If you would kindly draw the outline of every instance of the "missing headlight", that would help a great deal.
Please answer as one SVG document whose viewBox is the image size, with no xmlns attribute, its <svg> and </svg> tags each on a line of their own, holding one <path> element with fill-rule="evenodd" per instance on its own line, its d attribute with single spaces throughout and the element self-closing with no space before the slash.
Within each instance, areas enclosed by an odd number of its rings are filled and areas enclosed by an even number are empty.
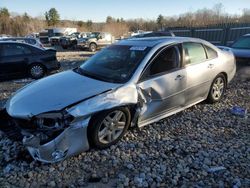
<svg viewBox="0 0 250 188">
<path fill-rule="evenodd" d="M 59 130 L 64 129 L 69 126 L 72 121 L 73 121 L 73 117 L 72 116 L 65 113 L 47 113 L 45 114 L 41 114 L 35 117 L 33 121 L 36 126 L 37 124 L 37 128 L 39 129 L 46 130 Z"/>
</svg>

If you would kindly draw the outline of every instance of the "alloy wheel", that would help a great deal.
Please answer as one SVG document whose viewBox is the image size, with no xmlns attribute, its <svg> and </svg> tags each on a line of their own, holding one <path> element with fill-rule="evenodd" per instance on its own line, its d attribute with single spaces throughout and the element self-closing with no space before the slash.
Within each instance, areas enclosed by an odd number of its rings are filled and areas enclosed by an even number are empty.
<svg viewBox="0 0 250 188">
<path fill-rule="evenodd" d="M 31 70 L 30 68 L 30 72 L 32 76 L 32 77 L 37 78 L 41 77 L 42 76 L 44 72 L 43 68 L 39 65 L 34 65 L 36 66 L 32 66 Z"/>
<path fill-rule="evenodd" d="M 218 77 L 214 82 L 213 86 L 212 87 L 212 95 L 215 100 L 219 100 L 221 97 L 224 91 L 225 84 L 223 79 L 222 77 Z"/>
<path fill-rule="evenodd" d="M 107 115 L 102 122 L 100 127 L 98 131 L 98 138 L 100 142 L 104 144 L 108 144 L 112 142 L 118 138 L 123 132 L 126 126 L 126 121 L 127 121 L 125 113 L 119 110 L 116 110 Z"/>
</svg>

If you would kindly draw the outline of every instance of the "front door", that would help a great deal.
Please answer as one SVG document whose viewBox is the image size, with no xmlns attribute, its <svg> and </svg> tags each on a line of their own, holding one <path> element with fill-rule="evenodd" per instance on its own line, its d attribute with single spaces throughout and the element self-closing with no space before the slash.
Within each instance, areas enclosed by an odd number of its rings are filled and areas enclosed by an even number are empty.
<svg viewBox="0 0 250 188">
<path fill-rule="evenodd" d="M 182 60 L 180 52 L 182 48 L 178 45 L 172 46 L 162 49 L 146 69 L 141 78 L 141 80 L 138 85 L 141 94 L 144 98 L 145 103 L 142 110 L 138 123 L 143 124 L 144 122 L 153 121 L 155 118 L 160 117 L 164 114 L 182 107 L 185 105 L 185 99 L 186 75 L 186 71 L 182 67 Z"/>
</svg>

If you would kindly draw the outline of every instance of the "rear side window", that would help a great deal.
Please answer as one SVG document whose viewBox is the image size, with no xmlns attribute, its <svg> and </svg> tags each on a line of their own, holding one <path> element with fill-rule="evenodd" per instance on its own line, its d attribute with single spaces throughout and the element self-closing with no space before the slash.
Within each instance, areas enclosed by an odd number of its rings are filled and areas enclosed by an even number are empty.
<svg viewBox="0 0 250 188">
<path fill-rule="evenodd" d="M 218 56 L 216 51 L 209 47 L 205 45 L 203 46 L 205 47 L 207 54 L 207 58 L 209 59 L 213 59 L 217 57 Z"/>
<path fill-rule="evenodd" d="M 185 53 L 185 60 L 186 64 L 195 64 L 200 63 L 206 60 L 206 55 L 203 45 L 199 43 L 188 42 L 183 44 L 183 48 Z"/>
<path fill-rule="evenodd" d="M 10 56 L 19 55 L 30 54 L 31 52 L 31 50 L 30 49 L 26 47 L 21 45 L 11 44 L 6 44 L 2 45 L 2 54 L 0 55 L 5 56 Z"/>
</svg>

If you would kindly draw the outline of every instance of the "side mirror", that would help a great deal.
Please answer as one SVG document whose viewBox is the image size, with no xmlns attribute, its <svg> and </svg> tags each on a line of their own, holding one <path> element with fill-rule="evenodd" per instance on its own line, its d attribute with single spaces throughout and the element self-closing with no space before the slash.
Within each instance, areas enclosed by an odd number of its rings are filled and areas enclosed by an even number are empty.
<svg viewBox="0 0 250 188">
<path fill-rule="evenodd" d="M 100 34 L 98 37 L 98 39 L 102 39 L 103 38 Z"/>
</svg>

